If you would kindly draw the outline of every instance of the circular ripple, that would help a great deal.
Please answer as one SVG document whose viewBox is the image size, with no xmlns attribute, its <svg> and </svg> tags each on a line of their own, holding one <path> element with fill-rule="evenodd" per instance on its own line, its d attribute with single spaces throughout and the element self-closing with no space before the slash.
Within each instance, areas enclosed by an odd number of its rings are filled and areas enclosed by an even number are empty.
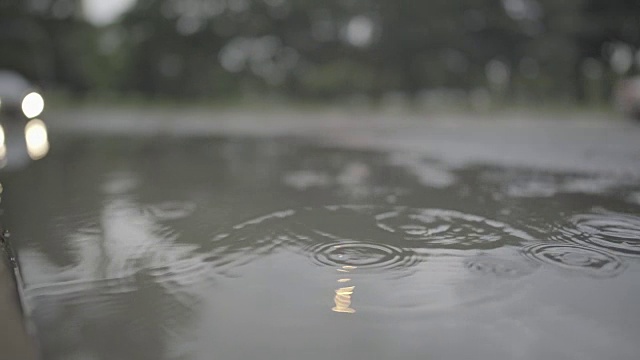
<svg viewBox="0 0 640 360">
<path fill-rule="evenodd" d="M 147 211 L 154 217 L 160 220 L 175 220 L 179 219 L 184 218 L 190 215 L 194 212 L 196 207 L 195 203 L 186 201 L 168 201 L 156 204 L 147 206 Z"/>
<path fill-rule="evenodd" d="M 423 209 L 397 208 L 385 213 L 381 213 L 376 216 L 378 227 L 389 232 L 400 234 L 405 240 L 413 242 L 414 246 L 440 248 L 463 249 L 475 248 L 482 249 L 496 248 L 506 245 L 516 245 L 525 240 L 532 240 L 531 236 L 524 232 L 513 228 L 503 223 L 478 216 L 450 210 L 434 209 Z"/>
<path fill-rule="evenodd" d="M 537 244 L 523 249 L 524 255 L 529 258 L 547 264 L 552 265 L 563 270 L 580 272 L 591 276 L 602 277 L 607 277 L 616 276 L 624 270 L 624 264 L 616 257 L 604 251 L 573 245 L 565 244 L 561 245 L 553 244 Z"/>
<path fill-rule="evenodd" d="M 335 267 L 354 266 L 365 270 L 382 269 L 394 269 L 394 273 L 403 268 L 409 268 L 432 255 L 446 255 L 438 250 L 478 250 L 495 249 L 505 246 L 519 246 L 525 241 L 534 240 L 529 235 L 505 224 L 478 216 L 455 211 L 438 209 L 421 209 L 398 206 L 332 205 L 319 207 L 306 207 L 281 211 L 254 218 L 233 226 L 225 237 L 217 241 L 212 241 L 210 251 L 215 253 L 217 258 L 228 259 L 242 253 L 242 259 L 251 259 L 261 255 L 287 249 L 313 259 L 318 264 Z M 236 264 L 239 258 L 230 262 Z"/>
<path fill-rule="evenodd" d="M 531 274 L 535 269 L 532 265 L 525 262 L 485 255 L 477 256 L 466 260 L 465 265 L 470 271 L 481 275 L 490 275 L 498 277 L 513 278 L 517 278 Z"/>
<path fill-rule="evenodd" d="M 571 221 L 575 227 L 581 234 L 577 235 L 572 229 L 563 229 L 562 233 L 568 240 L 581 245 L 595 246 L 620 255 L 633 256 L 640 256 L 640 217 L 631 215 L 608 212 L 597 213 L 572 216 Z"/>
<path fill-rule="evenodd" d="M 361 270 L 405 268 L 414 265 L 418 262 L 417 256 L 411 251 L 389 245 L 356 241 L 344 241 L 335 243 L 321 244 L 317 244 L 306 249 L 313 259 L 319 264 L 346 269 L 357 269 Z"/>
</svg>

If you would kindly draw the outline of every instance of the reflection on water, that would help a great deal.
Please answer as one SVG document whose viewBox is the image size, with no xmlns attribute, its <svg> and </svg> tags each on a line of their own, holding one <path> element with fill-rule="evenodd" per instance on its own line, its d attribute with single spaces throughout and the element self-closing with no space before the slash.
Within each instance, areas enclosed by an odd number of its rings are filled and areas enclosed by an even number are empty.
<svg viewBox="0 0 640 360">
<path fill-rule="evenodd" d="M 341 287 L 335 290 L 334 302 L 335 306 L 331 310 L 338 313 L 354 313 L 357 311 L 349 306 L 351 306 L 351 297 L 353 294 L 355 286 L 347 286 L 345 287 Z M 337 269 L 337 270 L 341 272 L 347 273 L 358 268 L 355 266 L 348 265 L 344 265 Z M 343 284 L 349 282 L 351 282 L 351 278 L 342 277 L 337 280 L 338 283 Z"/>
<path fill-rule="evenodd" d="M 332 311 L 340 313 L 354 313 L 357 311 L 349 306 L 351 306 L 351 297 L 354 291 L 355 286 L 345 287 L 339 288 L 335 290 L 335 295 L 334 299 L 335 305 L 332 309 Z"/>
<path fill-rule="evenodd" d="M 50 146 L 47 128 L 44 121 L 40 119 L 29 119 L 26 124 L 22 121 L 5 121 L 5 119 L 0 119 L 0 169 L 7 171 L 15 170 L 23 168 L 33 160 L 39 160 L 45 157 L 50 150 Z"/>
<path fill-rule="evenodd" d="M 603 186 L 569 186 L 577 175 L 512 169 L 504 176 L 501 169 L 457 168 L 428 159 L 315 147 L 290 141 L 235 139 L 67 139 L 56 143 L 56 151 L 23 171 L 4 175 L 6 188 L 4 221 L 14 232 L 25 280 L 25 294 L 34 314 L 46 359 L 142 359 L 359 358 L 415 359 L 431 353 L 435 358 L 570 358 L 575 348 L 585 345 L 595 357 L 606 354 L 637 354 L 640 323 L 626 321 L 638 309 L 635 300 L 640 294 L 638 249 L 640 245 L 640 205 L 629 201 L 629 194 L 640 192 L 640 185 L 601 176 Z M 526 183 L 544 178 L 547 191 L 514 192 L 507 182 Z M 572 332 L 573 343 L 555 332 L 559 318 Z M 34 143 L 45 143 L 46 127 L 29 133 Z M 326 316 L 329 309 L 348 316 Z"/>
<path fill-rule="evenodd" d="M 0 168 L 4 167 L 6 164 L 6 157 L 7 153 L 6 149 L 5 134 L 4 128 L 0 123 Z"/>
<path fill-rule="evenodd" d="M 43 121 L 38 119 L 31 119 L 25 126 L 25 140 L 29 156 L 34 160 L 40 159 L 48 153 L 49 149 L 49 144 L 47 130 Z"/>
</svg>

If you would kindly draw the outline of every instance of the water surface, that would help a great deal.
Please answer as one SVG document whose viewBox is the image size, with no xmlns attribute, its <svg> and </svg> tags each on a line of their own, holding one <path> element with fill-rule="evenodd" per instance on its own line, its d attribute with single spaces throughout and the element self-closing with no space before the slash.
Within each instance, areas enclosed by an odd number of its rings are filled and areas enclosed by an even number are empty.
<svg viewBox="0 0 640 360">
<path fill-rule="evenodd" d="M 19 171 L 3 174 L 3 222 L 11 229 L 24 276 L 26 300 L 32 310 L 45 359 L 425 359 L 637 359 L 640 352 L 640 183 L 635 178 L 618 174 L 562 172 L 513 166 L 451 164 L 421 155 L 388 151 L 357 151 L 290 138 L 192 137 L 68 137 L 59 138 L 46 158 Z"/>
</svg>

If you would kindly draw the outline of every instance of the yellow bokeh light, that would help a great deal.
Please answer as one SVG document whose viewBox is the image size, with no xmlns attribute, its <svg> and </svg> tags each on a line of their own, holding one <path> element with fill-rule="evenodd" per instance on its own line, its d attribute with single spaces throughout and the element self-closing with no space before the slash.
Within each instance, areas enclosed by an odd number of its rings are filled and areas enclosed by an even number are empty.
<svg viewBox="0 0 640 360">
<path fill-rule="evenodd" d="M 335 290 L 335 294 L 334 301 L 335 305 L 332 309 L 332 311 L 340 313 L 354 313 L 357 311 L 349 306 L 351 306 L 351 297 L 356 286 L 351 286 L 349 287 L 345 287 Z"/>
<path fill-rule="evenodd" d="M 25 127 L 25 139 L 29 156 L 34 160 L 43 158 L 49 152 L 49 144 L 47 130 L 43 121 L 38 119 L 33 119 L 28 122 Z"/>
</svg>

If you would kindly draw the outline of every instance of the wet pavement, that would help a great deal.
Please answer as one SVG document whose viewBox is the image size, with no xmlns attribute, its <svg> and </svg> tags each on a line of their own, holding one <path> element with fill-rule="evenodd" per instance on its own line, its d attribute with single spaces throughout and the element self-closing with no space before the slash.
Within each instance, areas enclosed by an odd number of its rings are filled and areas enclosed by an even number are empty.
<svg viewBox="0 0 640 360">
<path fill-rule="evenodd" d="M 109 128 L 99 120 L 75 131 L 62 127 L 51 136 L 51 150 L 45 158 L 2 174 L 4 223 L 12 232 L 24 279 L 24 297 L 33 315 L 44 359 L 411 359 L 422 358 L 451 359 L 636 359 L 640 350 L 640 310 L 636 304 L 640 294 L 640 127 L 625 122 L 493 122 L 447 121 L 424 124 L 408 121 L 399 124 L 330 122 L 297 128 L 280 119 L 250 127 L 251 120 L 240 118 L 223 129 L 196 121 L 179 133 L 167 127 L 155 131 Z"/>
</svg>

